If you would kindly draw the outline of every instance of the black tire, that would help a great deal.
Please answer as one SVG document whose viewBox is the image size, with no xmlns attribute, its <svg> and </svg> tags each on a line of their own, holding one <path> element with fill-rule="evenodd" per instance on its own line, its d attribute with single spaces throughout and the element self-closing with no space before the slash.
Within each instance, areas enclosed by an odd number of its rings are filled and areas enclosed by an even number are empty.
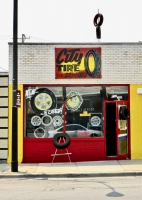
<svg viewBox="0 0 142 200">
<path fill-rule="evenodd" d="M 107 99 L 109 100 L 117 100 L 117 98 L 114 98 L 112 99 L 112 94 L 108 94 L 107 92 Z"/>
<path fill-rule="evenodd" d="M 101 70 L 101 59 L 99 54 L 97 50 L 92 49 L 90 50 L 86 53 L 84 60 L 84 64 L 85 68 L 87 74 L 92 77 L 96 77 L 100 74 Z M 91 55 L 92 55 L 94 59 L 95 67 L 94 65 L 94 70 L 92 71 L 90 71 L 88 62 L 90 54 Z"/>
<path fill-rule="evenodd" d="M 63 86 L 62 88 L 63 90 L 63 100 L 66 100 L 66 87 Z"/>
<path fill-rule="evenodd" d="M 61 149 L 67 148 L 70 144 L 70 138 L 68 134 L 64 133 L 58 133 L 54 135 L 53 139 L 53 143 L 56 148 Z M 65 142 L 63 143 L 59 143 L 59 139 L 61 139 L 61 138 L 65 140 Z"/>
<path fill-rule="evenodd" d="M 129 115 L 128 109 L 127 106 L 121 106 L 119 110 L 119 119 L 123 120 L 127 120 Z"/>
<path fill-rule="evenodd" d="M 101 88 L 100 93 L 101 98 L 103 98 L 102 90 Z"/>
<path fill-rule="evenodd" d="M 102 86 L 102 89 L 100 91 L 100 96 L 104 99 L 108 99 L 108 95 L 106 90 L 106 86 Z"/>
<path fill-rule="evenodd" d="M 128 94 L 123 94 L 122 97 L 123 95 L 123 100 L 128 100 Z"/>
<path fill-rule="evenodd" d="M 99 136 L 95 133 L 94 133 L 89 136 L 91 137 L 97 137 Z"/>
<path fill-rule="evenodd" d="M 97 39 L 101 39 L 101 28 L 102 27 L 98 26 L 96 28 L 96 35 Z"/>
<path fill-rule="evenodd" d="M 52 104 L 50 108 L 49 109 L 51 110 L 55 108 L 56 108 L 57 102 L 55 95 L 52 91 L 46 88 L 41 88 L 37 89 L 35 93 L 31 98 L 31 105 L 32 109 L 34 112 L 35 113 L 41 115 L 39 114 L 44 114 L 44 111 L 46 110 L 41 110 L 37 108 L 35 104 L 35 100 L 36 96 L 40 94 L 40 93 L 44 93 L 48 94 L 51 98 L 52 100 Z"/>
<path fill-rule="evenodd" d="M 94 22 L 94 26 L 97 26 L 95 27 L 100 26 L 101 26 L 103 22 L 103 15 L 99 13 L 94 17 L 94 21 L 92 22 Z M 99 17 L 99 21 L 98 23 L 98 19 Z"/>
</svg>

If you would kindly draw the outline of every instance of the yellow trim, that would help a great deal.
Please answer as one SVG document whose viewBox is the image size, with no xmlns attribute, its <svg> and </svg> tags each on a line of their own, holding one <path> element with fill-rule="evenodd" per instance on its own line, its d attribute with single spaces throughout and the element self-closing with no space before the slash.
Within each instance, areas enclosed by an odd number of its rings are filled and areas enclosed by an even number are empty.
<svg viewBox="0 0 142 200">
<path fill-rule="evenodd" d="M 16 109 L 18 109 L 18 163 L 22 163 L 23 157 L 23 85 L 18 85 L 18 88 L 21 92 L 21 107 Z M 9 85 L 8 96 L 9 96 L 8 105 L 9 116 L 8 125 L 8 156 L 7 163 L 11 163 L 12 159 L 12 85 Z"/>
<path fill-rule="evenodd" d="M 133 85 L 135 84 L 131 85 L 130 86 L 130 123 L 131 139 L 131 143 L 130 141 L 131 147 L 131 159 L 142 159 L 142 94 L 137 94 L 137 88 L 142 88 L 142 86 L 141 84 Z"/>
</svg>

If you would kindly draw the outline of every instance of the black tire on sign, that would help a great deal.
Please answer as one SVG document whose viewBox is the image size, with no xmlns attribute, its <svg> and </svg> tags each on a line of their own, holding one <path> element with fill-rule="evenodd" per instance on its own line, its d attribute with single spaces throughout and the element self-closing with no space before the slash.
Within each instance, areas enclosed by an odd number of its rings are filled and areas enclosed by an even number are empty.
<svg viewBox="0 0 142 200">
<path fill-rule="evenodd" d="M 94 19 L 93 23 L 94 21 L 94 26 L 97 26 L 95 27 L 100 26 L 101 26 L 103 22 L 103 15 L 99 13 L 96 15 L 95 15 Z"/>
<path fill-rule="evenodd" d="M 96 28 L 96 35 L 97 39 L 101 39 L 101 28 L 102 27 L 98 26 Z"/>
<path fill-rule="evenodd" d="M 99 54 L 97 50 L 93 49 L 90 49 L 86 54 L 84 60 L 84 66 L 87 74 L 92 77 L 96 77 L 100 74 L 101 70 L 101 59 Z M 89 64 L 89 56 L 92 55 L 94 59 L 94 70 L 92 71 L 90 71 Z"/>
<path fill-rule="evenodd" d="M 128 109 L 127 106 L 121 106 L 119 110 L 119 118 L 122 120 L 127 120 L 129 115 Z"/>
<path fill-rule="evenodd" d="M 64 133 L 58 133 L 54 135 L 53 139 L 53 143 L 56 148 L 61 149 L 67 148 L 70 144 L 70 138 L 68 134 Z M 61 138 L 63 141 L 64 139 L 64 143 L 60 143 Z"/>
</svg>

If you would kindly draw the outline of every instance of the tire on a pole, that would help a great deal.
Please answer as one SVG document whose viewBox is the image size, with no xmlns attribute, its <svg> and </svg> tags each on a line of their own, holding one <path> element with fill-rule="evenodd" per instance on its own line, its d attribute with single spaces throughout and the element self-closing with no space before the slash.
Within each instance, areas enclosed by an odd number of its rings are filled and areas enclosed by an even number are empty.
<svg viewBox="0 0 142 200">
<path fill-rule="evenodd" d="M 66 133 L 59 133 L 55 134 L 53 138 L 53 142 L 54 146 L 58 149 L 63 149 L 67 148 L 70 144 L 70 138 L 68 134 Z M 65 142 L 62 143 L 63 140 Z M 61 144 L 60 142 L 61 141 Z"/>
</svg>

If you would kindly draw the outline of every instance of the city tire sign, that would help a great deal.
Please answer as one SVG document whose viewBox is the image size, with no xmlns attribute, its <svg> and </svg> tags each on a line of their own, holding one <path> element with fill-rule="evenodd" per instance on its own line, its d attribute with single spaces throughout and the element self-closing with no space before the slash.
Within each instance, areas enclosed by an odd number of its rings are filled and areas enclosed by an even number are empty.
<svg viewBox="0 0 142 200">
<path fill-rule="evenodd" d="M 101 48 L 55 48 L 55 78 L 58 79 L 63 79 L 80 78 L 78 79 L 85 78 L 101 78 Z"/>
</svg>

